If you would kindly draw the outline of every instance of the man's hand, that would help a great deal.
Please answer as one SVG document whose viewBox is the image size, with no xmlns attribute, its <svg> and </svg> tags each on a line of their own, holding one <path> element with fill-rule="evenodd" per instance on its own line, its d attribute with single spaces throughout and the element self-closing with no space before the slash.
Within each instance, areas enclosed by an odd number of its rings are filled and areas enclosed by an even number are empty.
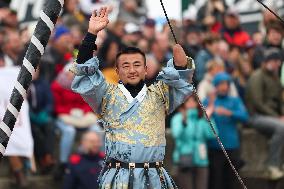
<svg viewBox="0 0 284 189">
<path fill-rule="evenodd" d="M 185 53 L 182 47 L 178 44 L 177 44 L 173 47 L 173 51 L 174 61 L 175 66 L 184 67 L 188 66 L 187 65 L 187 58 Z"/>
<path fill-rule="evenodd" d="M 108 16 L 108 11 L 107 7 L 102 7 L 98 13 L 97 10 L 94 10 L 90 19 L 89 24 L 88 32 L 93 34 L 96 35 L 97 35 L 99 31 L 103 30 L 107 25 L 109 23 Z"/>
</svg>

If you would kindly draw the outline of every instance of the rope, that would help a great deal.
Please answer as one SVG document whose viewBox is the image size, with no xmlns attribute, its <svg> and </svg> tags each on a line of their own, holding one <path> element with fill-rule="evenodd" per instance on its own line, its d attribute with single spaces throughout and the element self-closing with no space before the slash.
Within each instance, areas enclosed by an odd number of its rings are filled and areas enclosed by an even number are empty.
<svg viewBox="0 0 284 189">
<path fill-rule="evenodd" d="M 163 3 L 162 0 L 160 0 L 161 5 L 163 9 L 163 11 L 167 20 L 169 26 L 172 34 L 174 38 L 176 44 L 178 44 L 178 42 L 174 32 L 171 24 L 166 11 Z"/>
<path fill-rule="evenodd" d="M 220 138 L 217 133 L 209 117 L 206 112 L 205 108 L 201 102 L 200 99 L 197 94 L 195 87 L 193 87 L 193 93 L 196 97 L 197 101 L 203 112 L 208 122 L 213 133 L 227 160 L 230 166 L 238 180 L 244 189 L 248 189 L 247 188 L 245 184 L 239 174 L 232 162 L 227 152 L 224 147 L 223 143 L 221 142 Z M 167 14 L 163 3 L 162 0 L 160 0 L 160 2 L 164 12 L 166 18 L 169 26 L 171 30 L 171 32 L 175 40 L 175 43 L 178 44 L 175 34 L 173 31 L 172 27 Z"/>
<path fill-rule="evenodd" d="M 64 0 L 51 0 L 47 1 L 43 11 L 41 11 L 39 19 L 27 51 L 23 60 L 23 64 L 21 68 L 14 88 L 11 95 L 9 104 L 6 111 L 2 121 L 0 119 L 0 160 L 4 156 L 5 150 L 8 144 L 9 139 L 11 135 L 23 102 L 26 97 L 26 94 L 32 80 L 32 76 L 33 76 L 39 64 L 40 58 L 44 52 L 45 48 L 47 44 L 52 31 L 54 28 L 58 17 L 63 6 Z"/>
</svg>

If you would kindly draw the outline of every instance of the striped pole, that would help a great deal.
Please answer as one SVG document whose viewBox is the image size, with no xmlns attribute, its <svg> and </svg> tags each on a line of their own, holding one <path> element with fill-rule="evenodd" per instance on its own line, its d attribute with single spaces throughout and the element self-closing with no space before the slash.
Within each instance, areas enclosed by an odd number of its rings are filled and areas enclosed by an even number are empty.
<svg viewBox="0 0 284 189">
<path fill-rule="evenodd" d="M 48 42 L 50 36 L 64 3 L 64 0 L 46 0 L 45 8 L 41 11 L 39 20 L 36 27 L 27 51 L 23 61 L 23 64 L 21 68 L 14 88 L 2 122 L 0 124 L 0 161 L 3 156 L 12 132 L 23 102 L 26 96 L 26 92 L 32 80 L 32 78 L 39 63 L 40 59 L 44 52 L 46 46 Z"/>
</svg>

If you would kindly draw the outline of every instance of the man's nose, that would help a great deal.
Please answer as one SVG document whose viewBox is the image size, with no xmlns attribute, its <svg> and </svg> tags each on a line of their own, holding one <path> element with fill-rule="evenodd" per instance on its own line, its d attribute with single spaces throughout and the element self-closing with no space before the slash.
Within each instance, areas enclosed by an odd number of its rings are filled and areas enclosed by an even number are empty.
<svg viewBox="0 0 284 189">
<path fill-rule="evenodd" d="M 129 69 L 130 74 L 131 73 L 134 73 L 136 71 L 133 65 L 131 65 Z"/>
</svg>

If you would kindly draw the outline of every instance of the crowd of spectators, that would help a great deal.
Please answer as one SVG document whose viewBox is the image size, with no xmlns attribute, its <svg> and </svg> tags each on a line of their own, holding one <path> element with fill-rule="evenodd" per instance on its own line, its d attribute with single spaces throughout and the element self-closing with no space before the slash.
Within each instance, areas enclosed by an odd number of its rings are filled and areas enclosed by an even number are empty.
<svg viewBox="0 0 284 189">
<path fill-rule="evenodd" d="M 250 33 L 242 28 L 239 12 L 232 7 L 228 7 L 222 0 L 208 0 L 195 16 L 185 17 L 182 21 L 170 20 L 178 37 L 178 40 L 188 55 L 194 59 L 196 68 L 193 82 L 197 89 L 197 93 L 204 104 L 215 128 L 238 171 L 244 164 L 240 157 L 240 146 L 239 125 L 251 127 L 264 134 L 270 139 L 267 170 L 271 179 L 278 179 L 284 176 L 284 165 L 281 161 L 284 131 L 284 106 L 283 102 L 284 70 L 282 64 L 284 57 L 283 41 L 284 35 L 284 26 L 279 20 L 266 10 L 262 12 L 263 19 L 259 24 L 258 32 Z M 66 169 L 65 189 L 78 188 L 81 182 L 95 186 L 96 179 L 91 179 L 99 174 L 97 165 L 103 157 L 101 143 L 103 139 L 102 129 L 97 120 L 97 116 L 78 94 L 73 93 L 70 87 L 74 75 L 69 70 L 70 66 L 76 59 L 78 48 L 87 31 L 88 21 L 94 7 L 99 7 L 107 1 L 66 0 L 64 8 L 40 62 L 40 66 L 35 75 L 27 96 L 30 108 L 30 114 L 31 128 L 34 140 L 34 155 L 41 174 L 48 173 L 52 171 L 56 180 L 62 180 Z M 179 177 L 184 188 L 204 189 L 208 187 L 212 189 L 231 189 L 235 180 L 229 166 L 204 117 L 197 102 L 196 98 L 192 96 L 169 118 L 169 126 L 176 144 L 173 156 L 173 161 L 179 168 Z M 169 27 L 165 21 L 163 27 L 157 27 L 157 20 L 147 17 L 147 8 L 144 0 L 122 0 L 110 3 L 109 11 L 116 15 L 116 19 L 111 20 L 107 30 L 99 32 L 96 41 L 97 49 L 94 53 L 101 60 L 100 68 L 108 82 L 117 83 L 118 79 L 115 69 L 115 58 L 117 53 L 126 46 L 136 46 L 146 53 L 148 70 L 146 81 L 148 85 L 153 83 L 159 71 L 172 56 L 171 48 L 174 43 Z M 31 34 L 29 27 L 21 27 L 17 19 L 17 13 L 4 4 L 0 6 L 0 69 L 21 65 Z M 88 132 L 82 136 L 82 142 L 77 153 L 72 155 L 75 139 L 78 132 Z M 88 172 L 88 167 L 94 172 L 86 177 L 76 176 L 80 170 Z M 60 137 L 59 146 L 59 154 L 54 153 L 55 143 L 58 132 Z M 17 181 L 20 186 L 27 186 L 25 179 L 23 175 Z M 185 183 L 186 178 L 191 178 L 189 184 Z M 191 163 L 184 163 L 185 159 Z M 93 165 L 92 160 L 98 163 Z M 20 172 L 25 170 L 16 170 Z"/>
</svg>

